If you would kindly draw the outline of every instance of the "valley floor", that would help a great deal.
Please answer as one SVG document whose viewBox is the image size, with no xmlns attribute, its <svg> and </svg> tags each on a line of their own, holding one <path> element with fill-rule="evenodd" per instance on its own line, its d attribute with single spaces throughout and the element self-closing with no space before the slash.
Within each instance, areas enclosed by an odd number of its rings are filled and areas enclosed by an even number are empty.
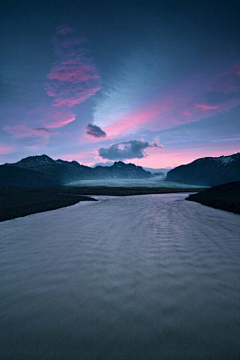
<svg viewBox="0 0 240 360">
<path fill-rule="evenodd" d="M 81 201 L 97 201 L 93 198 L 85 195 L 127 196 L 134 195 L 159 194 L 172 193 L 180 193 L 200 191 L 202 189 L 196 188 L 159 188 L 137 187 L 105 187 L 101 186 L 87 187 L 74 187 L 62 186 L 64 187 L 42 188 L 0 188 L 0 221 L 4 221 L 32 214 L 56 209 L 76 204 Z"/>
<path fill-rule="evenodd" d="M 188 193 L 193 192 L 194 194 L 190 195 L 187 200 L 195 201 L 207 206 L 240 214 L 240 182 L 235 182 L 214 187 L 209 189 L 193 188 L 167 188 L 139 187 L 117 187 L 95 186 L 75 187 L 67 186 L 47 188 L 0 188 L 0 221 L 4 221 L 36 213 L 58 209 L 63 207 L 70 206 L 82 201 L 98 201 L 91 196 L 127 196 L 136 195 L 159 194 L 182 193 Z"/>
</svg>

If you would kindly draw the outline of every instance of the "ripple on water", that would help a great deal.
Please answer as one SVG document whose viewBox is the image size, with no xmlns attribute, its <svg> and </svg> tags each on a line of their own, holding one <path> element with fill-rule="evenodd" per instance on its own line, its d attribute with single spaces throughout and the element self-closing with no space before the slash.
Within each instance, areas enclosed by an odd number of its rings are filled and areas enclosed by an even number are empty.
<svg viewBox="0 0 240 360">
<path fill-rule="evenodd" d="M 1 359 L 67 359 L 71 360 L 108 359 L 120 360 L 124 359 L 205 360 L 239 360 L 240 356 L 240 240 L 239 216 L 185 201 L 185 194 L 121 197 L 99 197 L 100 202 L 80 204 L 71 207 L 0 223 L 0 235 L 1 302 L 0 315 L 2 320 L 1 341 Z"/>
</svg>

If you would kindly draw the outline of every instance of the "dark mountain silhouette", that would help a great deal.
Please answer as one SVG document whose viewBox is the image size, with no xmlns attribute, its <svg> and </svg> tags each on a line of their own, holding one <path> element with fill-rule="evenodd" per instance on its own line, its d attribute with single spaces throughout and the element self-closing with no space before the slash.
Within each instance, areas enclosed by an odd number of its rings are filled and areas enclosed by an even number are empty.
<svg viewBox="0 0 240 360">
<path fill-rule="evenodd" d="M 7 187 L 12 187 L 16 186 L 23 187 L 35 187 L 48 186 L 52 186 L 56 185 L 56 181 L 46 174 L 43 174 L 40 172 L 15 166 L 5 165 L 0 165 L 0 186 Z"/>
<path fill-rule="evenodd" d="M 82 165 L 75 161 L 68 162 L 60 159 L 54 160 L 45 154 L 40 156 L 31 156 L 23 159 L 16 163 L 1 165 L 0 168 L 0 186 L 53 186 L 62 185 L 70 182 L 87 179 L 135 179 L 152 177 L 152 173 L 145 171 L 142 167 L 131 164 L 126 164 L 120 161 L 115 163 L 109 167 L 98 166 L 94 168 Z"/>
<path fill-rule="evenodd" d="M 112 166 L 108 167 L 96 166 L 96 167 L 92 169 L 93 173 L 93 178 L 100 179 L 110 178 L 127 179 L 140 179 L 152 177 L 152 176 L 151 172 L 147 171 L 146 171 L 140 166 L 136 166 L 135 164 L 129 163 L 131 164 L 126 164 L 121 161 L 117 161 L 119 162 L 115 162 Z"/>
<path fill-rule="evenodd" d="M 207 206 L 240 214 L 240 181 L 238 181 L 212 187 L 212 188 L 201 191 L 199 193 L 190 195 L 186 200 L 193 201 L 200 203 Z"/>
<path fill-rule="evenodd" d="M 181 183 L 198 185 L 209 186 L 213 186 L 235 181 L 240 181 L 240 153 L 237 153 L 229 156 L 213 157 L 207 157 L 198 159 L 189 164 L 179 166 L 174 169 L 170 170 L 167 174 L 166 181 L 178 182 Z"/>
</svg>

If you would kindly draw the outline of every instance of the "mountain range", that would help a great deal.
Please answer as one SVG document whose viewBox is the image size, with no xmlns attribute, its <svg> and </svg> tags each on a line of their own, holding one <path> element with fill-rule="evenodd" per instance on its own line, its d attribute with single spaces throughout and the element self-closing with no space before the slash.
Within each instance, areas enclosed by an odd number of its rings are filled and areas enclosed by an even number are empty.
<svg viewBox="0 0 240 360">
<path fill-rule="evenodd" d="M 0 165 L 0 186 L 40 187 L 43 186 L 55 186 L 64 185 L 74 181 L 84 180 L 113 179 L 141 179 L 150 178 L 158 174 L 153 174 L 149 171 L 147 171 L 140 166 L 133 164 L 126 164 L 121 161 L 116 162 L 110 166 L 103 166 L 99 165 L 94 168 L 82 165 L 75 161 L 55 160 L 46 155 L 39 155 L 25 158 L 15 163 Z M 198 159 L 189 164 L 176 167 L 168 172 L 165 180 L 167 181 L 194 185 L 213 186 L 235 181 L 240 181 L 240 152 L 229 156 L 213 157 L 207 157 Z"/>
<path fill-rule="evenodd" d="M 211 157 L 207 157 L 198 159 L 189 164 L 179 166 L 171 170 L 167 174 L 166 181 L 176 182 L 181 183 L 208 186 L 213 186 L 236 181 L 240 181 L 240 153 L 237 153 L 229 156 Z"/>
<path fill-rule="evenodd" d="M 155 168 L 143 167 L 144 170 L 149 171 L 155 176 L 162 176 L 167 174 L 167 172 L 172 168 Z M 111 166 L 115 163 L 113 161 L 109 161 L 107 162 L 95 163 L 97 164 L 93 165 L 93 168 L 100 165 L 100 166 L 107 167 Z"/>
<path fill-rule="evenodd" d="M 46 155 L 42 155 L 38 156 L 31 156 L 23 159 L 18 162 L 11 164 L 5 164 L 0 166 L 0 186 L 22 186 L 26 187 L 43 186 L 54 186 L 63 185 L 73 181 L 89 179 L 139 179 L 148 178 L 153 176 L 149 171 L 145 171 L 142 167 L 131 164 L 126 164 L 120 161 L 115 163 L 109 167 L 97 166 L 94 168 L 82 165 L 75 161 L 68 162 L 60 159 L 54 160 Z"/>
</svg>

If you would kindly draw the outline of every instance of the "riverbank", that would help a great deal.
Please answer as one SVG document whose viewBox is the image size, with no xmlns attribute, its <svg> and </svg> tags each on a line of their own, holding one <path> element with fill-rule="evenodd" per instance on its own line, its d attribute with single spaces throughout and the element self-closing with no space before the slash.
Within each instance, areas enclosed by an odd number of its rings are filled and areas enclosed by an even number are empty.
<svg viewBox="0 0 240 360">
<path fill-rule="evenodd" d="M 89 197 L 72 195 L 68 194 L 66 195 L 56 189 L 46 189 L 24 188 L 0 188 L 0 222 L 28 215 L 57 209 L 73 205 L 79 202 L 84 201 L 97 201 L 94 199 Z"/>
<path fill-rule="evenodd" d="M 97 186 L 75 187 L 66 186 L 58 189 L 62 191 L 69 194 L 90 195 L 121 196 L 143 195 L 152 194 L 160 194 L 177 193 L 181 193 L 198 192 L 204 190 L 205 188 L 184 188 L 150 187 L 125 187 Z"/>
<path fill-rule="evenodd" d="M 199 189 L 153 188 L 148 188 L 138 187 L 134 188 L 116 187 L 75 187 L 61 186 L 63 187 L 41 188 L 0 188 L 0 221 L 4 221 L 24 216 L 41 212 L 53 210 L 72 205 L 82 201 L 97 201 L 93 198 L 85 195 L 125 196 L 136 195 L 156 194 L 190 192 L 194 191 L 199 191 Z"/>
<path fill-rule="evenodd" d="M 63 187 L 41 188 L 0 188 L 0 221 L 8 220 L 36 213 L 53 210 L 72 205 L 82 201 L 97 201 L 89 195 L 122 196 L 140 195 L 153 194 L 181 193 L 190 192 L 194 192 L 202 190 L 198 188 L 195 189 L 191 188 L 187 189 L 179 188 L 181 189 L 173 188 L 158 188 L 136 187 L 129 188 L 123 187 L 77 187 L 61 186 Z"/>
<path fill-rule="evenodd" d="M 218 209 L 240 214 L 240 182 L 233 182 L 213 187 L 200 192 L 199 193 L 190 195 L 186 200 L 193 201 L 197 202 L 204 205 Z"/>
</svg>

